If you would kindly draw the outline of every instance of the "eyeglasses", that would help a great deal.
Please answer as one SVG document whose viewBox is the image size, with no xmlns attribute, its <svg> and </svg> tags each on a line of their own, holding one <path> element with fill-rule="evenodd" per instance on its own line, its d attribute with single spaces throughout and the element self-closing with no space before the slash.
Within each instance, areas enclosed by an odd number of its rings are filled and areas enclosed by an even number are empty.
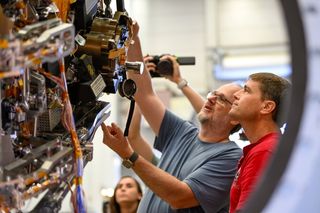
<svg viewBox="0 0 320 213">
<path fill-rule="evenodd" d="M 219 102 L 221 104 L 225 105 L 227 103 L 231 105 L 232 105 L 232 102 L 227 99 L 224 95 L 225 94 L 220 94 L 216 91 L 211 91 L 213 92 L 209 92 L 207 95 L 207 99 L 211 98 L 209 97 L 215 96 L 218 103 Z"/>
</svg>

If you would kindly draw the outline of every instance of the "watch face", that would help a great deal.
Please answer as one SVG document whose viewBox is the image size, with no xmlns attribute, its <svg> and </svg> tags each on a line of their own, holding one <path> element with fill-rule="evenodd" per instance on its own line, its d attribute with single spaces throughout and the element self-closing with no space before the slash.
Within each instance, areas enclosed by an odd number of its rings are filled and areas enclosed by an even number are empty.
<svg viewBox="0 0 320 213">
<path fill-rule="evenodd" d="M 123 159 L 122 165 L 126 167 L 126 168 L 130 168 L 134 165 L 133 164 L 130 160 L 126 159 L 124 161 Z"/>
</svg>

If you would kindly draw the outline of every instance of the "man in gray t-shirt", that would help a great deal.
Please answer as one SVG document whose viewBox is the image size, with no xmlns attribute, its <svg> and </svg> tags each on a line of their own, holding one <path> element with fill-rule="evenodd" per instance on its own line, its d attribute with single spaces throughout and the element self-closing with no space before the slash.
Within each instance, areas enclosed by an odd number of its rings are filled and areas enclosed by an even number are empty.
<svg viewBox="0 0 320 213">
<path fill-rule="evenodd" d="M 123 160 L 125 166 L 134 170 L 148 188 L 147 193 L 142 199 L 138 212 L 142 213 L 191 212 L 228 212 L 228 195 L 241 151 L 228 139 L 229 135 L 239 122 L 232 121 L 228 114 L 234 100 L 233 94 L 241 89 L 240 85 L 232 84 L 227 84 L 210 93 L 198 115 L 200 125 L 199 130 L 189 123 L 178 118 L 166 110 L 165 106 L 153 90 L 149 72 L 144 71 L 143 75 L 138 75 L 129 72 L 127 76 L 134 80 L 137 86 L 137 91 L 134 97 L 143 115 L 157 136 L 155 147 L 163 153 L 157 168 L 143 157 L 135 153 L 119 127 L 114 124 L 110 126 L 102 125 L 104 136 L 103 142 L 118 154 Z M 128 52 L 128 61 L 144 61 L 138 35 L 138 24 L 133 25 L 133 37 L 134 43 L 130 45 Z M 179 65 L 175 59 L 171 57 L 174 70 L 179 69 Z M 184 80 L 180 79 L 184 90 L 190 89 Z"/>
<path fill-rule="evenodd" d="M 229 190 L 235 174 L 237 162 L 242 153 L 238 147 L 234 142 L 214 143 L 210 143 L 202 141 L 198 138 L 198 129 L 192 124 L 182 120 L 167 110 L 164 118 L 157 138 L 155 142 L 155 148 L 162 152 L 163 154 L 158 165 L 160 168 L 188 184 L 200 204 L 199 206 L 193 208 L 180 210 L 183 212 L 228 212 Z M 150 190 L 147 189 L 139 206 L 138 212 L 175 212 L 168 204 Z M 169 136 L 170 140 L 166 140 Z"/>
</svg>

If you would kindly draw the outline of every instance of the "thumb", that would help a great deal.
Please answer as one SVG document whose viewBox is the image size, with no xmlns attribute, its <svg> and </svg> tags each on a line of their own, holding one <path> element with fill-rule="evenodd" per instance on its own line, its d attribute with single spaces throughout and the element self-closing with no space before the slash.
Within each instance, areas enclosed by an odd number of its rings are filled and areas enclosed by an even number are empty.
<svg viewBox="0 0 320 213">
<path fill-rule="evenodd" d="M 115 132 L 115 137 L 116 135 L 119 139 L 119 137 L 124 137 L 124 136 L 123 132 L 119 126 L 114 123 L 111 124 L 111 125 L 114 132 Z"/>
<path fill-rule="evenodd" d="M 120 132 L 122 131 L 120 127 L 116 124 L 115 123 L 111 123 L 111 126 L 115 131 Z"/>
<path fill-rule="evenodd" d="M 111 137 L 110 131 L 110 127 L 109 127 L 103 123 L 102 122 L 101 127 L 105 136 L 107 137 Z"/>
</svg>

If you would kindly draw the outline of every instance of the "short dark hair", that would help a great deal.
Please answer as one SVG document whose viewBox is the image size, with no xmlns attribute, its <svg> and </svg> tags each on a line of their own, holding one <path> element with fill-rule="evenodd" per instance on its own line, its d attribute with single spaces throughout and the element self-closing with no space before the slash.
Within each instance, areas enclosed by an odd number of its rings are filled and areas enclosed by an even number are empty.
<svg viewBox="0 0 320 213">
<path fill-rule="evenodd" d="M 279 114 L 280 108 L 283 108 L 284 103 L 287 101 L 289 94 L 291 90 L 291 83 L 287 80 L 286 79 L 272 73 L 267 73 L 264 72 L 260 73 L 250 74 L 249 79 L 260 83 L 259 87 L 261 91 L 263 100 L 271 100 L 275 102 L 276 104 L 275 110 L 272 113 L 272 117 L 274 121 L 278 123 L 278 125 L 282 125 L 285 121 L 279 120 Z"/>
</svg>

